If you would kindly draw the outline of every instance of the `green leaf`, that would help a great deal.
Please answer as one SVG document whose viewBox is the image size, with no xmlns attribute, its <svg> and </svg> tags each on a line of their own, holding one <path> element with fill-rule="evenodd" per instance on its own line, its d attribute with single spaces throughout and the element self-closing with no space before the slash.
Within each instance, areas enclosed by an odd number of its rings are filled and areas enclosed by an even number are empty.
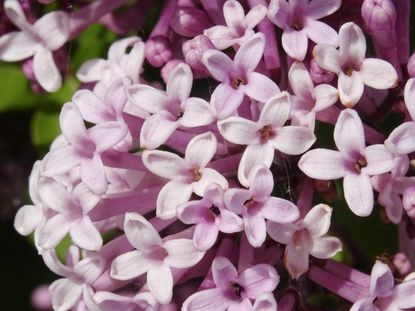
<svg viewBox="0 0 415 311">
<path fill-rule="evenodd" d="M 40 111 L 35 112 L 32 119 L 31 130 L 32 144 L 42 151 L 45 151 L 53 140 L 56 137 L 60 134 L 59 119 L 59 112 Z"/>
</svg>

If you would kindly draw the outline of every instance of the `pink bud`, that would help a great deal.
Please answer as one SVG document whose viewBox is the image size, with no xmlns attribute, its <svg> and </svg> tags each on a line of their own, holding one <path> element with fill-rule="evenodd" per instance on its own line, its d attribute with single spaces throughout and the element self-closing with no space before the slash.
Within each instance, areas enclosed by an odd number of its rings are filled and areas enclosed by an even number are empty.
<svg viewBox="0 0 415 311">
<path fill-rule="evenodd" d="M 163 79 L 163 80 L 167 85 L 167 82 L 171 72 L 173 71 L 176 66 L 182 63 L 184 63 L 183 60 L 179 59 L 173 59 L 169 61 L 162 67 L 161 71 L 161 75 Z"/>
<path fill-rule="evenodd" d="M 329 83 L 333 80 L 334 76 L 334 73 L 329 72 L 320 67 L 314 59 L 312 59 L 310 63 L 310 75 L 312 79 L 312 81 L 316 84 Z"/>
<path fill-rule="evenodd" d="M 145 45 L 145 51 L 146 57 L 150 64 L 156 67 L 160 67 L 172 59 L 173 53 L 171 47 L 171 42 L 167 37 L 163 36 L 154 36 L 147 41 Z"/>
<path fill-rule="evenodd" d="M 193 7 L 183 7 L 178 9 L 175 13 L 171 22 L 171 26 L 176 33 L 185 37 L 193 37 L 202 33 L 203 33 L 204 29 L 212 27 L 212 23 L 204 11 L 198 9 Z"/>
<path fill-rule="evenodd" d="M 409 59 L 407 66 L 408 73 L 410 77 L 415 77 L 415 53 L 413 53 Z"/>
<path fill-rule="evenodd" d="M 215 49 L 214 45 L 208 37 L 204 35 L 199 35 L 194 38 L 185 42 L 182 47 L 183 54 L 187 63 L 193 68 L 197 70 L 204 71 L 206 70 L 204 65 L 202 61 L 202 57 L 204 52 L 209 49 Z"/>
<path fill-rule="evenodd" d="M 372 32 L 382 30 L 390 30 L 395 28 L 396 14 L 396 9 L 394 5 L 391 0 L 365 0 L 362 5 L 361 12 L 362 17 L 365 22 L 367 26 Z"/>
<path fill-rule="evenodd" d="M 41 285 L 36 288 L 32 293 L 31 298 L 31 302 L 34 308 L 40 310 L 52 310 L 52 302 L 51 295 L 49 291 L 48 285 Z"/>
<path fill-rule="evenodd" d="M 415 218 L 415 187 L 408 187 L 403 194 L 403 204 L 404 208 L 410 218 Z"/>
<path fill-rule="evenodd" d="M 392 263 L 398 275 L 398 277 L 404 277 L 410 273 L 412 268 L 410 261 L 407 256 L 403 253 L 397 253 L 393 258 Z"/>
</svg>

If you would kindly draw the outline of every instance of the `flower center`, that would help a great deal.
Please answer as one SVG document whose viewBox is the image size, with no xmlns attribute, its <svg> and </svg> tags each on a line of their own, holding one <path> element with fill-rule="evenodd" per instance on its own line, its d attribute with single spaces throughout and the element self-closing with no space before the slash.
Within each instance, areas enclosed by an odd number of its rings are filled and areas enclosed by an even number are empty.
<svg viewBox="0 0 415 311">
<path fill-rule="evenodd" d="M 353 165 L 353 167 L 357 173 L 360 173 L 362 169 L 363 168 L 367 166 L 367 162 L 365 158 L 362 157 L 358 159 Z"/>
<path fill-rule="evenodd" d="M 245 85 L 246 83 L 243 79 L 239 77 L 235 77 L 231 82 L 231 85 L 233 89 L 238 89 L 241 84 Z"/>
<path fill-rule="evenodd" d="M 260 139 L 261 143 L 264 143 L 268 141 L 269 139 L 274 137 L 275 136 L 275 132 L 271 126 L 272 125 L 267 125 L 265 126 L 259 130 L 258 129 L 259 136 L 260 134 Z"/>
<path fill-rule="evenodd" d="M 213 205 L 209 208 L 209 209 L 215 217 L 219 215 L 220 213 L 220 211 L 218 207 Z"/>
<path fill-rule="evenodd" d="M 194 181 L 198 181 L 200 180 L 202 176 L 200 171 L 200 167 L 197 166 L 192 169 L 192 173 L 193 175 Z"/>
<path fill-rule="evenodd" d="M 244 202 L 244 207 L 245 205 L 248 209 L 252 207 L 255 203 L 254 199 L 252 198 L 248 199 L 248 200 Z"/>
<path fill-rule="evenodd" d="M 236 283 L 232 283 L 232 289 L 235 295 L 239 298 L 241 298 L 241 295 L 243 288 L 242 286 L 235 282 Z"/>
</svg>

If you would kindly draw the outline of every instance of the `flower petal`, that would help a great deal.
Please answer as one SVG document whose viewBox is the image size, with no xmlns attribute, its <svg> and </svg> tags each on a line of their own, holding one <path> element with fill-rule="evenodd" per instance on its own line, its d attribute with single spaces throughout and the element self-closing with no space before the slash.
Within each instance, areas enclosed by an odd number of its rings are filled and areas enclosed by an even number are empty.
<svg viewBox="0 0 415 311">
<path fill-rule="evenodd" d="M 164 247 L 168 254 L 168 256 L 164 259 L 164 263 L 171 267 L 178 268 L 188 268 L 193 266 L 197 264 L 203 257 L 205 253 L 196 249 L 191 239 L 175 239 L 164 242 Z"/>
<path fill-rule="evenodd" d="M 154 296 L 159 303 L 163 304 L 167 304 L 171 301 L 172 297 L 173 281 L 173 277 L 171 271 L 169 267 L 165 265 L 160 265 L 162 266 L 155 267 L 151 269 L 147 273 L 147 284 L 150 291 Z"/>
<path fill-rule="evenodd" d="M 14 220 L 14 227 L 17 232 L 22 235 L 26 236 L 33 232 L 43 219 L 43 211 L 40 206 L 32 205 L 25 205 L 19 209 L 16 214 Z"/>
<path fill-rule="evenodd" d="M 326 149 L 318 148 L 319 149 L 314 149 L 308 152 L 302 156 L 298 164 L 299 168 L 308 176 L 315 179 L 328 180 L 341 178 L 345 176 L 347 172 L 345 167 L 343 158 L 340 152 Z"/>
<path fill-rule="evenodd" d="M 306 98 L 312 96 L 314 88 L 314 85 L 312 81 L 309 73 L 305 66 L 302 62 L 295 61 L 291 66 L 288 74 L 288 78 L 290 83 L 291 88 L 295 95 L 299 95 Z"/>
<path fill-rule="evenodd" d="M 405 122 L 394 129 L 385 142 L 385 145 L 388 149 L 401 155 L 407 154 L 415 151 L 415 140 L 413 139 L 415 136 L 415 122 Z"/>
<path fill-rule="evenodd" d="M 386 61 L 379 59 L 372 58 L 364 59 L 361 69 L 360 73 L 362 77 L 364 84 L 368 86 L 372 87 L 376 89 L 385 89 L 392 88 L 396 86 L 398 81 L 398 77 L 397 73 L 395 69 L 391 64 Z"/>
<path fill-rule="evenodd" d="M 372 211 L 374 202 L 373 194 L 373 190 L 370 182 L 370 178 L 364 174 L 356 175 L 358 174 L 349 174 L 344 177 L 343 183 L 345 199 L 350 209 L 358 216 L 364 217 L 370 215 Z"/>
<path fill-rule="evenodd" d="M 195 182 L 192 183 L 193 192 L 200 196 L 203 196 L 206 189 L 212 184 L 217 184 L 223 189 L 227 189 L 228 187 L 228 183 L 226 178 L 218 172 L 216 170 L 208 168 L 204 168 L 201 172 L 201 178 L 199 181 Z"/>
<path fill-rule="evenodd" d="M 377 144 L 369 146 L 365 149 L 365 157 L 367 161 L 367 165 L 364 169 L 364 173 L 371 175 L 379 175 L 391 171 L 395 166 L 395 161 L 393 154 L 382 144 Z"/>
<path fill-rule="evenodd" d="M 180 120 L 180 125 L 187 127 L 194 127 L 207 125 L 212 123 L 215 121 L 215 117 L 211 110 L 209 103 L 202 99 L 196 97 L 192 97 L 187 100 L 185 104 L 183 116 Z"/>
<path fill-rule="evenodd" d="M 281 92 L 281 93 L 274 96 L 267 101 L 261 112 L 258 122 L 260 126 L 272 125 L 272 128 L 278 128 L 283 126 L 288 119 L 290 115 L 291 109 L 291 103 L 289 99 L 289 94 L 285 91 Z"/>
<path fill-rule="evenodd" d="M 187 169 L 187 165 L 186 161 L 176 154 L 170 152 L 164 151 L 155 150 L 151 151 L 145 150 L 142 154 L 142 160 L 147 169 L 151 171 L 154 174 L 161 177 L 169 179 L 174 179 L 183 175 L 183 171 Z"/>
<path fill-rule="evenodd" d="M 220 120 L 224 119 L 235 113 L 238 108 L 241 104 L 245 96 L 243 92 L 233 89 L 229 84 L 222 83 L 217 86 L 213 92 L 211 96 L 210 102 L 212 106 L 214 112 L 217 118 Z"/>
<path fill-rule="evenodd" d="M 264 165 L 268 168 L 270 167 L 274 158 L 274 149 L 272 145 L 268 143 L 264 144 L 248 145 L 244 152 L 239 164 L 238 171 L 238 179 L 241 184 L 246 187 L 249 187 L 250 183 L 249 180 L 252 170 L 255 166 L 260 164 Z"/>
<path fill-rule="evenodd" d="M 249 74 L 248 80 L 248 84 L 244 88 L 245 94 L 251 98 L 264 103 L 268 101 L 272 97 L 280 92 L 279 87 L 268 77 L 262 74 L 255 72 Z"/>
<path fill-rule="evenodd" d="M 239 117 L 229 117 L 228 119 L 222 120 L 218 122 L 218 127 L 220 132 L 226 140 L 236 144 L 241 144 L 246 145 L 254 143 L 259 141 L 259 136 L 257 132 L 259 126 L 254 122 L 250 120 Z"/>
<path fill-rule="evenodd" d="M 317 86 L 316 86 L 314 90 L 315 105 L 314 110 L 317 111 L 321 111 L 336 103 L 339 97 L 339 93 L 337 89 L 334 87 L 330 85 L 326 84 L 321 84 Z"/>
<path fill-rule="evenodd" d="M 88 135 L 91 140 L 95 143 L 96 147 L 96 152 L 100 153 L 113 147 L 123 139 L 127 134 L 128 128 L 123 123 L 116 121 L 110 121 L 106 122 L 100 123 L 93 127 L 88 130 Z"/>
<path fill-rule="evenodd" d="M 377 260 L 373 267 L 371 272 L 370 287 L 370 294 L 374 297 L 380 296 L 380 297 L 388 295 L 394 287 L 394 277 L 388 265 L 382 262 Z"/>
<path fill-rule="evenodd" d="M 318 204 L 311 209 L 304 218 L 303 222 L 312 236 L 320 237 L 324 235 L 328 232 L 331 222 L 332 208 L 325 204 Z"/>
<path fill-rule="evenodd" d="M 320 44 L 314 47 L 313 54 L 314 58 L 317 62 L 318 66 L 326 70 L 334 73 L 338 73 L 341 71 L 340 62 L 340 58 L 338 50 L 334 47 L 330 45 Z"/>
<path fill-rule="evenodd" d="M 76 245 L 83 249 L 90 251 L 97 251 L 101 249 L 103 244 L 103 241 L 100 233 L 94 225 L 88 216 L 85 216 L 71 224 L 70 235 L 75 245 Z"/>
<path fill-rule="evenodd" d="M 245 232 L 247 238 L 250 244 L 254 247 L 260 247 L 265 242 L 266 236 L 266 224 L 264 218 L 260 216 L 249 216 L 244 218 Z"/>
<path fill-rule="evenodd" d="M 182 308 L 183 311 L 225 311 L 230 303 L 230 299 L 225 296 L 219 288 L 211 288 L 197 292 L 188 297 L 184 302 Z"/>
<path fill-rule="evenodd" d="M 54 92 L 58 90 L 61 86 L 62 80 L 60 73 L 55 63 L 52 53 L 47 49 L 43 47 L 38 46 L 34 55 L 33 60 L 33 69 L 36 79 L 42 87 L 44 89 L 49 92 Z"/>
<path fill-rule="evenodd" d="M 231 28 L 221 25 L 217 25 L 210 28 L 204 30 L 204 35 L 208 37 L 212 42 L 215 47 L 219 50 L 223 50 L 231 46 L 237 42 L 238 40 L 238 35 L 233 28 Z"/>
<path fill-rule="evenodd" d="M 263 208 L 261 209 L 261 213 L 263 216 L 265 218 L 278 223 L 290 223 L 298 219 L 300 215 L 298 209 L 295 204 L 287 200 L 275 197 L 270 197 L 264 204 Z"/>
<path fill-rule="evenodd" d="M 301 61 L 305 58 L 308 46 L 308 38 L 306 33 L 304 29 L 300 31 L 293 30 L 289 28 L 284 30 L 282 37 L 282 45 L 284 49 L 288 55 L 296 60 Z"/>
<path fill-rule="evenodd" d="M 338 46 L 338 36 L 336 31 L 331 27 L 327 24 L 316 20 L 310 20 L 305 28 L 304 28 L 306 32 L 309 39 L 318 44 L 326 44 L 334 46 Z"/>
<path fill-rule="evenodd" d="M 338 87 L 340 100 L 345 107 L 351 108 L 359 101 L 363 94 L 364 88 L 364 84 L 360 73 L 354 71 L 350 76 L 343 73 L 340 73 L 338 80 Z"/>
<path fill-rule="evenodd" d="M 285 250 L 285 255 L 284 262 L 287 269 L 292 278 L 297 279 L 302 275 L 308 271 L 309 265 L 309 254 L 306 248 L 302 245 L 288 244 Z"/>
<path fill-rule="evenodd" d="M 365 139 L 363 125 L 361 120 L 359 116 L 355 110 L 349 109 L 344 109 L 340 114 L 336 123 L 334 131 L 334 140 L 336 145 L 338 149 L 344 157 L 355 161 L 357 156 L 364 155 L 365 143 Z"/>
<path fill-rule="evenodd" d="M 228 258 L 224 257 L 217 257 L 213 260 L 211 270 L 212 268 L 212 274 L 213 280 L 217 287 L 223 290 L 227 290 L 230 283 L 234 282 L 237 278 L 238 274 L 237 270 L 229 260 Z"/>
<path fill-rule="evenodd" d="M 70 21 L 69 17 L 67 13 L 62 11 L 55 11 L 41 17 L 41 18 L 36 21 L 33 27 L 39 37 L 49 50 L 53 51 L 59 48 L 65 44 L 69 37 L 70 31 Z"/>
<path fill-rule="evenodd" d="M 223 8 L 223 12 L 225 20 L 227 25 L 231 27 L 238 27 L 242 26 L 245 16 L 244 10 L 241 4 L 237 1 L 233 0 L 229 0 L 224 3 Z"/>
<path fill-rule="evenodd" d="M 189 96 L 191 91 L 193 80 L 193 76 L 190 67 L 186 64 L 180 64 L 176 66 L 170 74 L 168 79 L 166 88 L 166 92 L 170 98 L 176 98 L 182 101 L 186 100 Z"/>
<path fill-rule="evenodd" d="M 343 60 L 353 64 L 356 66 L 360 66 L 365 58 L 366 50 L 366 41 L 363 33 L 359 26 L 352 22 L 347 23 L 343 24 L 339 31 L 339 48 L 340 58 Z"/>
<path fill-rule="evenodd" d="M 98 81 L 102 78 L 103 72 L 106 68 L 107 64 L 107 61 L 103 59 L 92 59 L 88 61 L 87 61 L 81 65 L 81 66 L 77 72 L 76 75 L 79 80 L 83 82 L 91 82 Z"/>
<path fill-rule="evenodd" d="M 126 213 L 125 217 L 124 226 L 125 235 L 132 246 L 141 251 L 145 251 L 155 245 L 161 246 L 162 242 L 161 238 L 158 233 L 152 225 L 142 216 L 136 213 Z"/>
<path fill-rule="evenodd" d="M 205 251 L 211 248 L 215 243 L 217 239 L 219 230 L 218 231 L 218 227 L 214 224 L 210 223 L 200 223 L 196 225 L 193 238 L 193 243 L 197 250 L 201 251 Z"/>
<path fill-rule="evenodd" d="M 57 214 L 57 215 L 47 220 L 45 224 L 41 228 L 39 235 L 39 244 L 42 248 L 49 249 L 53 248 L 59 244 L 59 243 L 65 236 L 69 232 L 70 224 L 65 216 L 61 214 Z"/>
<path fill-rule="evenodd" d="M 206 132 L 206 133 L 198 135 L 191 139 L 186 148 L 185 155 L 185 160 L 191 167 L 196 165 L 201 168 L 206 167 L 214 156 L 216 152 L 217 146 L 217 140 L 215 136 L 212 132 Z"/>
<path fill-rule="evenodd" d="M 234 64 L 239 68 L 243 69 L 245 73 L 250 73 L 254 71 L 261 59 L 264 51 L 265 45 L 265 36 L 261 33 L 257 33 L 249 38 L 239 49 L 236 54 L 234 60 Z"/>
<path fill-rule="evenodd" d="M 269 198 L 272 192 L 274 185 L 274 181 L 273 176 L 271 172 L 267 167 L 263 166 L 259 166 L 253 169 L 251 176 L 250 189 L 249 189 L 252 196 L 255 201 L 259 202 L 263 202 Z"/>
<path fill-rule="evenodd" d="M 244 21 L 244 25 L 246 29 L 252 29 L 260 23 L 265 17 L 267 13 L 267 8 L 265 5 L 259 4 L 261 5 L 257 5 L 250 10 L 246 15 Z"/>
<path fill-rule="evenodd" d="M 152 266 L 152 262 L 147 258 L 139 251 L 134 250 L 129 252 L 124 253 L 113 260 L 111 266 L 110 277 L 119 280 L 130 280 L 135 278 L 147 272 Z"/>
<path fill-rule="evenodd" d="M 91 159 L 82 159 L 80 167 L 80 172 L 82 181 L 94 192 L 97 194 L 102 194 L 106 192 L 108 188 L 108 183 L 105 172 L 103 163 L 101 159 L 97 154 Z"/>
<path fill-rule="evenodd" d="M 52 298 L 52 303 L 53 309 L 61 311 L 65 310 L 69 310 L 77 303 L 80 298 L 82 294 L 83 287 L 81 285 L 71 281 L 70 279 L 59 279 L 53 282 L 49 288 Z"/>
<path fill-rule="evenodd" d="M 274 148 L 286 154 L 293 155 L 298 155 L 306 151 L 313 145 L 316 140 L 316 137 L 311 129 L 306 127 L 298 126 L 285 126 L 277 130 L 276 137 L 272 138 L 270 141 Z"/>
<path fill-rule="evenodd" d="M 307 16 L 315 20 L 317 20 L 329 15 L 330 15 L 339 9 L 342 1 L 340 0 L 314 0 L 307 3 Z"/>
<path fill-rule="evenodd" d="M 238 278 L 245 290 L 245 294 L 251 299 L 255 299 L 259 297 L 262 293 L 271 292 L 276 288 L 280 278 L 276 270 L 271 265 L 265 264 L 258 264 L 248 268 L 241 272 Z"/>
<path fill-rule="evenodd" d="M 404 98 L 405 104 L 412 119 L 413 120 L 415 121 L 415 78 L 410 78 L 405 85 L 404 94 Z"/>
<path fill-rule="evenodd" d="M 38 43 L 33 37 L 23 32 L 10 32 L 1 36 L 0 39 L 0 60 L 7 61 L 19 61 L 31 57 L 35 52 L 36 46 Z"/>
<path fill-rule="evenodd" d="M 203 63 L 211 74 L 215 79 L 221 82 L 227 82 L 229 79 L 229 75 L 232 71 L 234 66 L 233 61 L 225 54 L 217 50 L 210 49 L 204 52 L 202 59 Z"/>
<path fill-rule="evenodd" d="M 129 100 L 135 105 L 139 108 L 146 112 L 155 114 L 160 112 L 165 106 L 168 98 L 165 92 L 157 89 L 148 85 L 140 84 L 135 84 L 126 88 L 126 92 Z"/>
<path fill-rule="evenodd" d="M 157 200 L 157 204 L 156 214 L 158 218 L 165 219 L 170 219 L 176 216 L 176 212 L 178 205 L 186 202 L 190 199 L 192 192 L 192 186 L 188 184 L 185 184 L 173 181 L 170 181 L 162 188 L 158 196 Z"/>
<path fill-rule="evenodd" d="M 157 148 L 166 142 L 168 139 L 179 126 L 179 122 L 169 120 L 161 114 L 154 114 L 145 120 L 140 132 L 140 147 L 147 149 L 153 149 Z"/>
<path fill-rule="evenodd" d="M 340 240 L 338 238 L 334 237 L 323 237 L 313 240 L 313 244 L 310 253 L 313 256 L 317 258 L 323 259 L 327 259 L 332 257 L 333 256 L 338 252 L 342 250 L 342 244 Z"/>
<path fill-rule="evenodd" d="M 67 172 L 74 167 L 80 164 L 80 157 L 71 145 L 67 145 L 50 151 L 45 157 L 42 162 L 42 170 L 43 168 L 42 175 L 53 177 Z"/>
<path fill-rule="evenodd" d="M 296 227 L 292 224 L 282 224 L 270 221 L 268 222 L 267 223 L 267 231 L 271 238 L 277 242 L 279 243 L 286 244 L 290 244 L 292 241 L 293 236 L 295 231 L 296 231 Z"/>
</svg>

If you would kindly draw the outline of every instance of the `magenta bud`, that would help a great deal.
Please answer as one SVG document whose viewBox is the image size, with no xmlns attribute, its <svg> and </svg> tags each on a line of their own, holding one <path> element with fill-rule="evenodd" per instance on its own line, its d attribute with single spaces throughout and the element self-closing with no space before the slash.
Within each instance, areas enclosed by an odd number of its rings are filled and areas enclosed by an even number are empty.
<svg viewBox="0 0 415 311">
<path fill-rule="evenodd" d="M 199 35 L 194 38 L 185 42 L 182 47 L 182 51 L 185 58 L 186 63 L 187 63 L 194 69 L 201 71 L 207 71 L 202 61 L 202 57 L 205 51 L 209 49 L 215 49 L 214 45 L 208 37 L 204 35 Z"/>
<path fill-rule="evenodd" d="M 203 33 L 204 29 L 212 27 L 212 23 L 205 12 L 196 8 L 192 7 L 180 7 L 175 13 L 173 17 L 171 22 L 171 26 L 176 33 L 182 36 L 187 37 L 193 37 Z"/>
<path fill-rule="evenodd" d="M 364 0 L 362 5 L 361 12 L 362 17 L 365 22 L 367 26 L 372 32 L 382 30 L 391 30 L 395 28 L 396 14 L 396 9 L 394 5 L 391 0 Z"/>
<path fill-rule="evenodd" d="M 407 66 L 408 73 L 410 77 L 415 77 L 415 52 L 414 52 L 409 59 Z"/>
<path fill-rule="evenodd" d="M 44 92 L 43 89 L 37 81 L 34 74 L 33 67 L 33 59 L 31 58 L 26 60 L 22 63 L 22 71 L 25 76 L 29 82 L 31 87 L 32 91 L 36 93 L 40 93 Z"/>
<path fill-rule="evenodd" d="M 334 78 L 334 73 L 329 72 L 320 67 L 314 59 L 312 59 L 310 63 L 310 75 L 312 80 L 315 84 L 330 83 Z"/>
<path fill-rule="evenodd" d="M 173 59 L 169 61 L 162 67 L 161 71 L 161 75 L 165 83 L 167 83 L 168 77 L 169 77 L 171 72 L 173 71 L 176 66 L 182 63 L 184 63 L 184 61 L 180 59 Z"/>
<path fill-rule="evenodd" d="M 393 258 L 392 263 L 395 270 L 398 275 L 398 277 L 404 277 L 410 273 L 412 268 L 411 263 L 408 257 L 403 253 L 397 253 Z"/>
<path fill-rule="evenodd" d="M 173 58 L 173 53 L 170 40 L 164 36 L 155 36 L 150 38 L 149 38 L 145 45 L 145 54 L 147 59 L 149 63 L 155 67 L 161 67 Z"/>
<path fill-rule="evenodd" d="M 404 208 L 409 217 L 414 218 L 415 218 L 415 187 L 408 187 L 403 194 L 403 200 L 402 200 Z"/>
<path fill-rule="evenodd" d="M 36 309 L 41 310 L 52 310 L 52 300 L 51 295 L 49 291 L 49 286 L 47 285 L 42 285 L 40 286 L 39 286 L 32 292 L 31 299 L 32 306 Z"/>
</svg>

